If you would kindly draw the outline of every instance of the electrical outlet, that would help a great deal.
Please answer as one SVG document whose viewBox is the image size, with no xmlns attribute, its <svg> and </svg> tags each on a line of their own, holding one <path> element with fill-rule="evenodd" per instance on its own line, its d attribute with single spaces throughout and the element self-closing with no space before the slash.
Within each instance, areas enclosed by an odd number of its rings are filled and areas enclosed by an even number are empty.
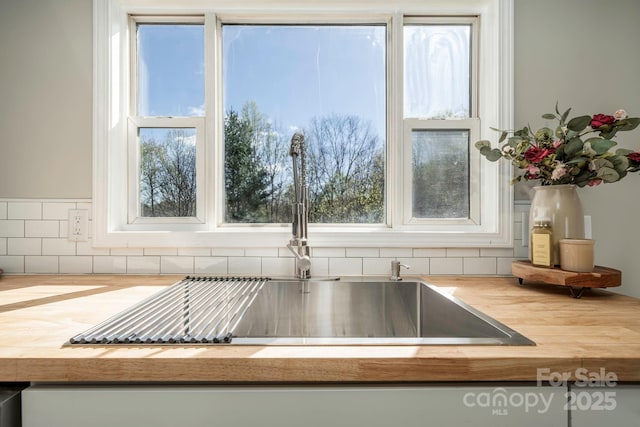
<svg viewBox="0 0 640 427">
<path fill-rule="evenodd" d="M 88 241 L 88 210 L 84 209 L 69 209 L 68 224 L 68 240 L 73 241 Z"/>
</svg>

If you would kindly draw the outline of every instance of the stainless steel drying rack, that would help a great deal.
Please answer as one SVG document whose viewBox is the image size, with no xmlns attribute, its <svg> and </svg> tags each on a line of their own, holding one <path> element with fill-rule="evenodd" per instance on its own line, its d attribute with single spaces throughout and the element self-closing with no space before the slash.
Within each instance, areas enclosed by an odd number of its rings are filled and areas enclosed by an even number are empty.
<svg viewBox="0 0 640 427">
<path fill-rule="evenodd" d="M 68 344 L 122 344 L 229 343 L 236 327 L 260 290 L 269 279 L 260 277 L 187 277 L 182 280 L 88 330 L 71 338 Z"/>
</svg>

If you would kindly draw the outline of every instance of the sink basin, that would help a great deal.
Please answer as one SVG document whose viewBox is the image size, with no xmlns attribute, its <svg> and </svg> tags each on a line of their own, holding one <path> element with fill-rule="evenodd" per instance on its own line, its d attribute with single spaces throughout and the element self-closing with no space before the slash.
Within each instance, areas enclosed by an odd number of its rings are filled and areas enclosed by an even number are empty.
<svg viewBox="0 0 640 427">
<path fill-rule="evenodd" d="M 232 344 L 279 345 L 410 345 L 431 344 L 466 345 L 535 345 L 532 341 L 513 330 L 431 285 L 417 281 L 390 282 L 385 281 L 270 281 L 261 290 L 233 332 Z"/>
<path fill-rule="evenodd" d="M 532 341 L 506 326 L 431 285 L 420 281 L 314 280 L 278 280 L 263 278 L 236 278 L 188 277 L 69 340 L 69 344 L 206 344 L 239 345 L 535 345 Z"/>
</svg>

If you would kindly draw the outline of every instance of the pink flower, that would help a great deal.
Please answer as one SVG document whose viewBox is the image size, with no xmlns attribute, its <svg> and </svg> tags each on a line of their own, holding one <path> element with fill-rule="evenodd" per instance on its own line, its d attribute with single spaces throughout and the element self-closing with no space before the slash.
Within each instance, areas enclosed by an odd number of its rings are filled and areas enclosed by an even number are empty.
<svg viewBox="0 0 640 427">
<path fill-rule="evenodd" d="M 613 116 L 615 119 L 616 120 L 622 120 L 626 118 L 627 116 L 627 114 L 625 110 L 623 109 L 618 109 L 613 115 Z"/>
<path fill-rule="evenodd" d="M 553 142 L 553 148 L 556 149 L 561 145 L 562 145 L 564 141 L 562 140 L 557 140 Z"/>
<path fill-rule="evenodd" d="M 592 117 L 590 124 L 590 126 L 594 129 L 600 128 L 602 126 L 611 124 L 615 122 L 615 117 L 611 115 L 599 114 L 597 114 Z"/>
<path fill-rule="evenodd" d="M 528 178 L 536 179 L 538 176 L 540 172 L 540 168 L 531 164 L 525 167 L 526 174 L 530 177 Z"/>
<path fill-rule="evenodd" d="M 588 186 L 592 187 L 600 185 L 602 182 L 602 180 L 600 179 L 593 179 L 588 182 Z"/>
<path fill-rule="evenodd" d="M 539 163 L 552 153 L 552 151 L 548 149 L 542 149 L 538 147 L 534 146 L 525 151 L 524 154 L 525 159 L 533 163 Z"/>
<path fill-rule="evenodd" d="M 567 171 L 566 166 L 564 163 L 559 162 L 554 169 L 552 173 L 551 178 L 553 180 L 558 180 L 565 175 L 566 175 Z"/>
</svg>

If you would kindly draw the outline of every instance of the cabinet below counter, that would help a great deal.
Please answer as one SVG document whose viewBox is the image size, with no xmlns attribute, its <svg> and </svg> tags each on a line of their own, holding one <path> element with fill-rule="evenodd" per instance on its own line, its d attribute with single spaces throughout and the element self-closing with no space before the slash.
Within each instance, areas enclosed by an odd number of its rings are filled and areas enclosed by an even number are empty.
<svg viewBox="0 0 640 427">
<path fill-rule="evenodd" d="M 242 383 L 380 383 L 486 381 L 534 381 L 559 374 L 571 381 L 582 373 L 612 375 L 620 382 L 640 381 L 640 300 L 603 290 L 588 291 L 581 299 L 571 298 L 565 288 L 533 284 L 519 285 L 515 277 L 423 277 L 425 281 L 444 289 L 463 301 L 535 341 L 537 346 L 317 346 L 152 345 L 71 346 L 66 344 L 70 338 L 179 280 L 182 276 L 135 276 L 85 275 L 81 276 L 5 276 L 0 279 L 0 382 L 54 382 L 58 383 L 127 382 L 235 384 Z"/>
</svg>

